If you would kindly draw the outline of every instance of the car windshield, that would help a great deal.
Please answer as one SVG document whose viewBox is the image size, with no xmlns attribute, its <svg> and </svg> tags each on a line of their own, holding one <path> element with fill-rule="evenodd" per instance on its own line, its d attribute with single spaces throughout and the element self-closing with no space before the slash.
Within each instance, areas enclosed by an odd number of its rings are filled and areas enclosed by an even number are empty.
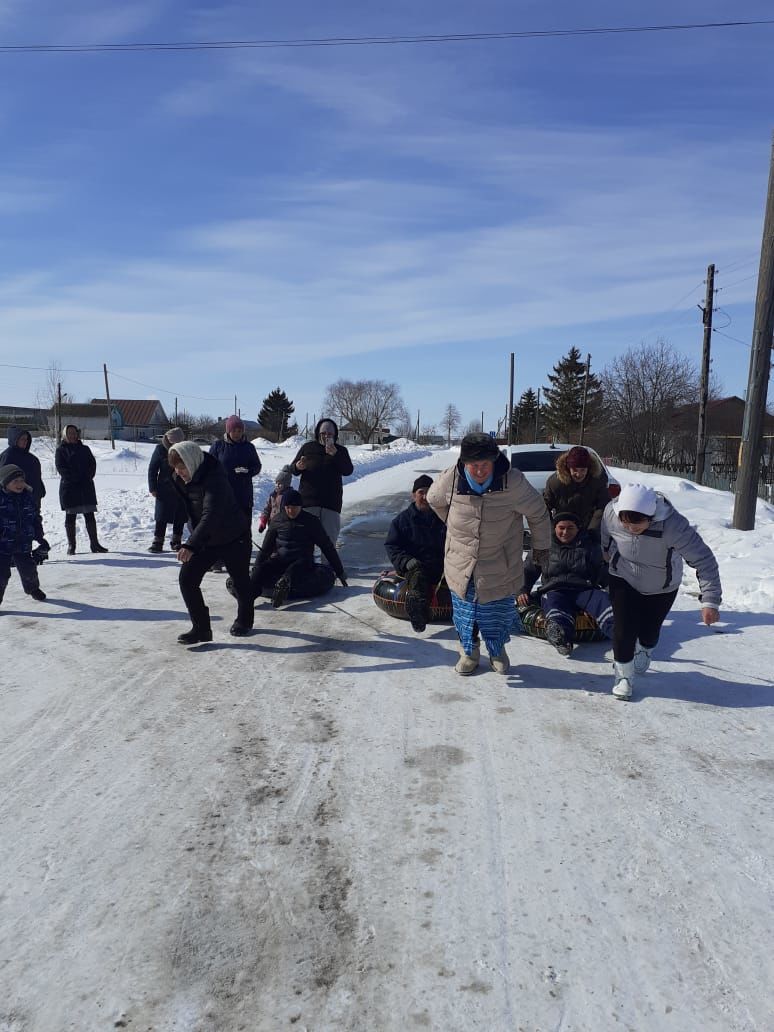
<svg viewBox="0 0 774 1032">
<path fill-rule="evenodd" d="M 543 451 L 533 451 L 518 453 L 513 453 L 511 462 L 512 468 L 517 468 L 523 472 L 554 471 L 557 457 L 561 452 L 554 450 L 547 449 Z"/>
</svg>

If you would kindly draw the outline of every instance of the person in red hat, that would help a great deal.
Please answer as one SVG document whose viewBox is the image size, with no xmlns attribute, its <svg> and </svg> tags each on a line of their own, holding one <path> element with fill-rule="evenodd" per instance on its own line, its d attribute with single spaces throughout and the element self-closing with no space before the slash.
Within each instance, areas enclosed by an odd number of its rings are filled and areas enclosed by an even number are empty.
<svg viewBox="0 0 774 1032">
<path fill-rule="evenodd" d="M 543 494 L 548 509 L 554 519 L 559 512 L 572 512 L 579 518 L 581 529 L 588 530 L 598 537 L 603 512 L 609 500 L 607 474 L 596 456 L 581 446 L 575 446 L 560 455 L 556 463 L 556 472 L 547 481 Z"/>
<path fill-rule="evenodd" d="M 261 462 L 255 447 L 245 436 L 245 426 L 239 415 L 230 415 L 225 424 L 225 433 L 222 439 L 215 441 L 210 448 L 210 452 L 225 468 L 236 502 L 251 521 L 254 501 L 253 485 L 252 481 L 261 471 Z"/>
</svg>

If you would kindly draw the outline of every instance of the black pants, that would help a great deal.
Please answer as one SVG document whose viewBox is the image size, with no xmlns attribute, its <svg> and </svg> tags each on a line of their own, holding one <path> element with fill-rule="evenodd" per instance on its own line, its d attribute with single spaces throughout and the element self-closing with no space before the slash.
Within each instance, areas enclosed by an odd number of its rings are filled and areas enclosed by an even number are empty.
<svg viewBox="0 0 774 1032">
<path fill-rule="evenodd" d="M 663 594 L 643 595 L 622 579 L 611 574 L 609 578 L 608 590 L 612 604 L 614 621 L 613 638 L 614 659 L 622 663 L 631 661 L 634 657 L 635 645 L 638 640 L 643 647 L 652 648 L 657 644 L 661 627 L 677 596 L 677 590 Z"/>
<path fill-rule="evenodd" d="M 335 575 L 329 566 L 315 563 L 312 559 L 304 558 L 289 562 L 281 557 L 274 556 L 260 563 L 256 563 L 250 578 L 253 599 L 259 597 L 264 589 L 273 587 L 279 577 L 284 576 L 289 582 L 289 597 L 298 598 L 311 598 L 323 594 L 331 589 L 335 580 Z"/>
<path fill-rule="evenodd" d="M 154 539 L 163 543 L 166 533 L 167 521 L 155 521 Z M 173 522 L 172 529 L 172 540 L 181 541 L 183 529 L 185 525 L 185 519 L 183 516 L 179 521 Z"/>
<path fill-rule="evenodd" d="M 253 628 L 254 618 L 253 597 L 251 593 L 249 574 L 249 566 L 252 544 L 250 534 L 244 536 L 226 545 L 209 547 L 196 551 L 189 560 L 181 565 L 179 576 L 180 589 L 194 628 L 206 629 L 210 627 L 209 611 L 205 605 L 200 586 L 205 575 L 215 562 L 223 563 L 232 579 L 238 602 L 237 621 L 246 628 Z"/>
<path fill-rule="evenodd" d="M 24 592 L 28 594 L 39 588 L 38 566 L 29 553 L 17 553 L 12 556 L 0 556 L 0 600 L 1 602 L 11 574 L 11 561 L 15 565 L 19 574 Z"/>
</svg>

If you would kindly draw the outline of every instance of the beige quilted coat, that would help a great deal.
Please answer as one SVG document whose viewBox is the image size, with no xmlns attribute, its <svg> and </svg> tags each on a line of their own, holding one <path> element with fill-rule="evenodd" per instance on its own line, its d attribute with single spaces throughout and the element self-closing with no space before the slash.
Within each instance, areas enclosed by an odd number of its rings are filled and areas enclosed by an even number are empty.
<svg viewBox="0 0 774 1032">
<path fill-rule="evenodd" d="M 523 515 L 528 521 L 534 550 L 549 549 L 551 537 L 550 521 L 543 496 L 530 486 L 520 471 L 511 469 L 507 457 L 502 455 L 496 460 L 493 485 L 482 497 L 470 491 L 461 463 L 443 472 L 435 481 L 428 492 L 427 500 L 436 513 L 447 525 L 444 572 L 448 586 L 458 596 L 465 597 L 470 577 L 474 578 L 478 601 L 485 603 L 516 594 L 523 582 Z"/>
</svg>

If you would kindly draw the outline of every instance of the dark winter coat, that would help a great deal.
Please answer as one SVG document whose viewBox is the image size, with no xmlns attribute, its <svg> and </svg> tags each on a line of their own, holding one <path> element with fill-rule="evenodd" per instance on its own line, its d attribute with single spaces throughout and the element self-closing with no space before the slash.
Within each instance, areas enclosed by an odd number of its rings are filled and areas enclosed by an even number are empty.
<svg viewBox="0 0 774 1032">
<path fill-rule="evenodd" d="M 17 554 L 27 554 L 31 552 L 33 540 L 42 538 L 39 525 L 40 518 L 32 489 L 27 485 L 22 493 L 15 493 L 0 487 L 0 556 L 7 558 Z"/>
<path fill-rule="evenodd" d="M 439 580 L 443 571 L 446 527 L 432 509 L 422 513 L 413 501 L 409 506 L 395 517 L 391 523 L 385 543 L 385 549 L 394 568 L 398 573 L 405 574 L 410 560 L 417 559 L 432 579 Z"/>
<path fill-rule="evenodd" d="M 42 480 L 41 467 L 39 460 L 31 451 L 31 436 L 28 430 L 13 425 L 8 431 L 8 447 L 0 456 L 0 466 L 11 464 L 17 465 L 24 471 L 26 482 L 32 489 L 37 507 L 40 508 L 40 503 L 46 492 L 45 486 Z M 26 434 L 29 442 L 25 447 L 18 446 L 18 439 Z"/>
<path fill-rule="evenodd" d="M 55 455 L 55 466 L 60 475 L 59 497 L 61 510 L 75 509 L 97 505 L 97 500 L 94 479 L 96 472 L 96 461 L 89 447 L 79 441 L 73 444 L 63 442 L 57 447 Z"/>
<path fill-rule="evenodd" d="M 344 572 L 340 558 L 334 546 L 317 517 L 302 510 L 296 518 L 292 520 L 283 509 L 272 521 L 266 533 L 263 544 L 257 558 L 257 564 L 274 556 L 281 558 L 289 564 L 303 558 L 312 561 L 315 546 L 319 547 L 322 553 L 339 578 L 344 578 Z"/>
<path fill-rule="evenodd" d="M 148 481 L 149 491 L 156 492 L 154 516 L 155 521 L 176 525 L 180 525 L 185 522 L 185 505 L 173 482 L 174 476 L 174 470 L 169 466 L 168 455 L 169 449 L 165 443 L 159 443 L 154 450 L 148 468 Z"/>
<path fill-rule="evenodd" d="M 245 439 L 235 442 L 226 434 L 223 439 L 214 442 L 208 452 L 223 465 L 227 473 L 229 482 L 238 505 L 247 513 L 251 513 L 253 506 L 253 487 L 252 480 L 261 470 L 261 461 L 253 444 Z M 237 472 L 238 469 L 246 472 Z"/>
<path fill-rule="evenodd" d="M 528 557 L 524 566 L 524 584 L 518 594 L 528 594 L 538 579 L 541 578 L 539 594 L 561 589 L 572 589 L 583 590 L 604 585 L 607 580 L 607 572 L 600 544 L 585 531 L 580 531 L 571 543 L 561 543 L 554 534 L 549 553 L 549 561 L 546 570 L 536 565 L 532 556 Z"/>
<path fill-rule="evenodd" d="M 561 512 L 571 512 L 578 516 L 583 528 L 595 530 L 599 528 L 604 510 L 609 501 L 607 474 L 596 456 L 589 451 L 590 464 L 587 475 L 580 484 L 573 480 L 566 462 L 568 452 L 560 454 L 556 464 L 556 472 L 548 479 L 543 493 L 546 504 L 552 517 Z"/>
<path fill-rule="evenodd" d="M 338 444 L 338 428 L 334 421 L 329 419 L 321 419 L 315 426 L 315 440 L 306 442 L 300 449 L 290 466 L 293 475 L 300 476 L 299 490 L 305 508 L 320 507 L 340 513 L 342 508 L 343 494 L 342 477 L 352 475 L 354 468 L 347 449 Z M 334 441 L 337 451 L 332 455 L 328 455 L 318 439 L 320 427 L 323 422 L 330 422 L 334 427 Z M 307 467 L 303 470 L 298 470 L 296 463 L 303 457 Z"/>
<path fill-rule="evenodd" d="M 180 494 L 184 502 L 189 521 L 193 531 L 183 546 L 195 551 L 229 544 L 250 533 L 249 519 L 236 502 L 224 468 L 215 458 L 205 452 L 202 462 L 187 485 L 175 474 L 173 481 L 175 488 Z"/>
</svg>

